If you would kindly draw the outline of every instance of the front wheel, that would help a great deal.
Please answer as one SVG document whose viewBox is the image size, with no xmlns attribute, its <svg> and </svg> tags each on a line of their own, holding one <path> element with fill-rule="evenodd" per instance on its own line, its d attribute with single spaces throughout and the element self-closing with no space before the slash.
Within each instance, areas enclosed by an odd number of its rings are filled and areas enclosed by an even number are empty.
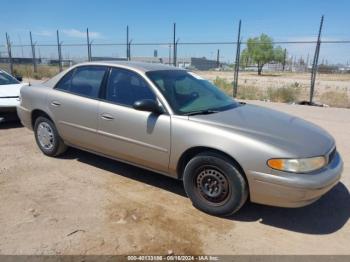
<svg viewBox="0 0 350 262">
<path fill-rule="evenodd" d="M 196 208 L 212 215 L 225 216 L 231 215 L 240 209 L 246 201 L 248 196 L 248 191 L 247 184 L 242 174 L 239 170 L 235 163 L 226 157 L 213 152 L 205 152 L 197 155 L 189 161 L 185 168 L 183 178 L 184 187 L 187 194 Z"/>
<path fill-rule="evenodd" d="M 46 155 L 51 156 L 57 156 L 61 154 L 65 151 L 66 151 L 67 147 L 59 135 L 55 126 L 53 122 L 49 119 L 41 116 L 36 119 L 35 123 L 34 128 L 35 137 L 37 144 L 42 152 Z"/>
</svg>

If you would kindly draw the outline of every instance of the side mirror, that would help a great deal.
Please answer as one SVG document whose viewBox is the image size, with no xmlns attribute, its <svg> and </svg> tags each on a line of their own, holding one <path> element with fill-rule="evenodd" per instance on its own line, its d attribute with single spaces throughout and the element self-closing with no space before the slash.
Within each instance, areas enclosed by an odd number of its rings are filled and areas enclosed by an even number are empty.
<svg viewBox="0 0 350 262">
<path fill-rule="evenodd" d="M 22 82 L 23 81 L 23 77 L 18 75 L 15 76 L 15 77 L 18 81 Z"/>
<path fill-rule="evenodd" d="M 133 107 L 134 109 L 142 111 L 146 111 L 151 112 L 157 114 L 162 114 L 163 112 L 162 108 L 160 107 L 156 101 L 149 99 L 142 99 L 144 100 L 139 100 L 134 103 Z"/>
</svg>

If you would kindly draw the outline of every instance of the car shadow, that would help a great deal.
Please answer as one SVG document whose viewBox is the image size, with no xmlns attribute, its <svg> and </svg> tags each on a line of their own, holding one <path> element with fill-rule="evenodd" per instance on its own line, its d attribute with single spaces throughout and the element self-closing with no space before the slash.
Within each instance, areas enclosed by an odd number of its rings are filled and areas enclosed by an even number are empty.
<svg viewBox="0 0 350 262">
<path fill-rule="evenodd" d="M 250 222 L 254 222 L 258 221 L 262 224 L 291 231 L 309 234 L 318 235 L 331 234 L 341 229 L 347 222 L 350 216 L 350 197 L 349 192 L 345 185 L 340 182 L 329 192 L 313 204 L 300 208 L 282 208 L 256 204 L 248 202 L 239 212 L 230 217 L 226 218 L 233 221 Z M 127 164 L 117 161 L 102 157 L 76 149 L 70 148 L 62 158 L 69 159 L 75 159 L 83 163 L 88 164 L 100 169 L 109 171 L 115 174 L 131 179 L 178 194 L 183 197 L 187 197 L 181 181 Z"/>
<path fill-rule="evenodd" d="M 236 221 L 251 222 L 259 221 L 259 223 L 300 233 L 321 235 L 334 233 L 343 227 L 347 222 L 350 216 L 350 197 L 349 192 L 345 185 L 340 182 L 336 186 L 317 201 L 310 205 L 299 208 L 281 208 L 256 204 L 249 202 L 237 213 L 229 218 Z"/>
<path fill-rule="evenodd" d="M 4 122 L 0 123 L 0 130 L 3 129 L 7 129 L 20 128 L 24 126 L 19 122 L 21 121 L 10 121 L 8 122 Z"/>
<path fill-rule="evenodd" d="M 69 148 L 69 150 L 63 155 L 59 158 L 68 159 L 75 159 L 83 163 L 91 165 L 97 168 L 111 172 L 115 174 L 144 183 L 148 185 L 160 188 L 177 194 L 183 197 L 187 197 L 187 196 L 182 185 L 182 182 L 176 179 L 169 177 L 150 171 L 131 165 L 118 161 L 92 154 L 88 152 L 73 148 Z"/>
</svg>

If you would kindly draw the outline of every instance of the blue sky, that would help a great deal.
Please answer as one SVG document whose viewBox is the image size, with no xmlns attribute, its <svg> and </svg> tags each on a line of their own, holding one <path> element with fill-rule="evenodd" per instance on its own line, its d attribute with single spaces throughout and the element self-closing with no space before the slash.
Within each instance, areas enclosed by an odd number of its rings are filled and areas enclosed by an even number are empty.
<svg viewBox="0 0 350 262">
<path fill-rule="evenodd" d="M 303 1 L 297 0 L 291 1 L 287 0 L 213 1 L 156 0 L 152 1 L 130 0 L 111 1 L 103 0 L 95 1 L 69 0 L 50 1 L 38 0 L 25 1 L 13 0 L 1 0 L 0 31 L 0 45 L 5 44 L 5 32 L 8 32 L 14 44 L 29 44 L 29 31 L 32 31 L 34 40 L 41 44 L 56 43 L 55 33 L 56 29 L 60 30 L 61 40 L 65 43 L 86 43 L 85 31 L 88 26 L 91 33 L 90 38 L 96 43 L 125 42 L 125 28 L 128 23 L 130 27 L 130 36 L 133 42 L 169 42 L 172 38 L 172 23 L 177 22 L 177 36 L 180 42 L 203 41 L 235 41 L 237 32 L 238 20 L 242 18 L 242 37 L 244 41 L 249 37 L 265 33 L 271 36 L 277 41 L 285 41 L 312 40 L 316 37 L 321 15 L 325 14 L 325 21 L 323 35 L 323 40 L 350 40 L 350 23 L 349 19 L 350 1 L 344 0 L 313 0 Z M 234 56 L 234 46 L 179 46 L 179 56 L 201 56 L 214 57 L 217 49 L 221 50 L 222 60 L 232 60 Z M 350 61 L 350 44 L 325 45 L 321 46 L 321 59 L 326 59 L 332 62 L 343 62 Z M 147 47 L 134 47 L 132 51 L 133 55 L 152 55 L 155 48 L 161 55 L 166 56 L 168 52 L 167 46 L 149 46 Z M 301 56 L 313 55 L 314 45 L 299 45 L 286 45 L 290 55 Z M 123 56 L 125 47 L 93 47 L 93 54 L 109 56 Z M 63 52 L 65 56 L 85 55 L 85 48 L 64 48 Z M 47 47 L 40 48 L 42 56 L 55 56 L 56 48 Z M 29 49 L 14 48 L 14 53 L 29 53 Z"/>
</svg>

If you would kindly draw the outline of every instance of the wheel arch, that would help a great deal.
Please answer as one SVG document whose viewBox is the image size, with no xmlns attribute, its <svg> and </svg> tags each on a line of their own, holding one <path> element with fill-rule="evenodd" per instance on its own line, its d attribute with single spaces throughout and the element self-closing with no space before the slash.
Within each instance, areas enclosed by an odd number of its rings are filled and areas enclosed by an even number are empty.
<svg viewBox="0 0 350 262">
<path fill-rule="evenodd" d="M 229 159 L 239 170 L 243 176 L 246 181 L 248 187 L 248 180 L 243 168 L 242 167 L 237 160 L 230 155 L 225 152 L 224 151 L 209 147 L 197 146 L 198 147 L 193 147 L 188 149 L 184 152 L 183 153 L 179 159 L 176 170 L 177 172 L 178 179 L 182 180 L 183 172 L 187 164 L 192 158 L 200 153 L 205 152 L 210 152 L 215 153 Z"/>
<path fill-rule="evenodd" d="M 36 109 L 32 111 L 31 116 L 31 123 L 33 130 L 34 128 L 36 119 L 41 116 L 47 118 L 53 122 L 52 118 L 44 111 L 40 109 Z"/>
</svg>

